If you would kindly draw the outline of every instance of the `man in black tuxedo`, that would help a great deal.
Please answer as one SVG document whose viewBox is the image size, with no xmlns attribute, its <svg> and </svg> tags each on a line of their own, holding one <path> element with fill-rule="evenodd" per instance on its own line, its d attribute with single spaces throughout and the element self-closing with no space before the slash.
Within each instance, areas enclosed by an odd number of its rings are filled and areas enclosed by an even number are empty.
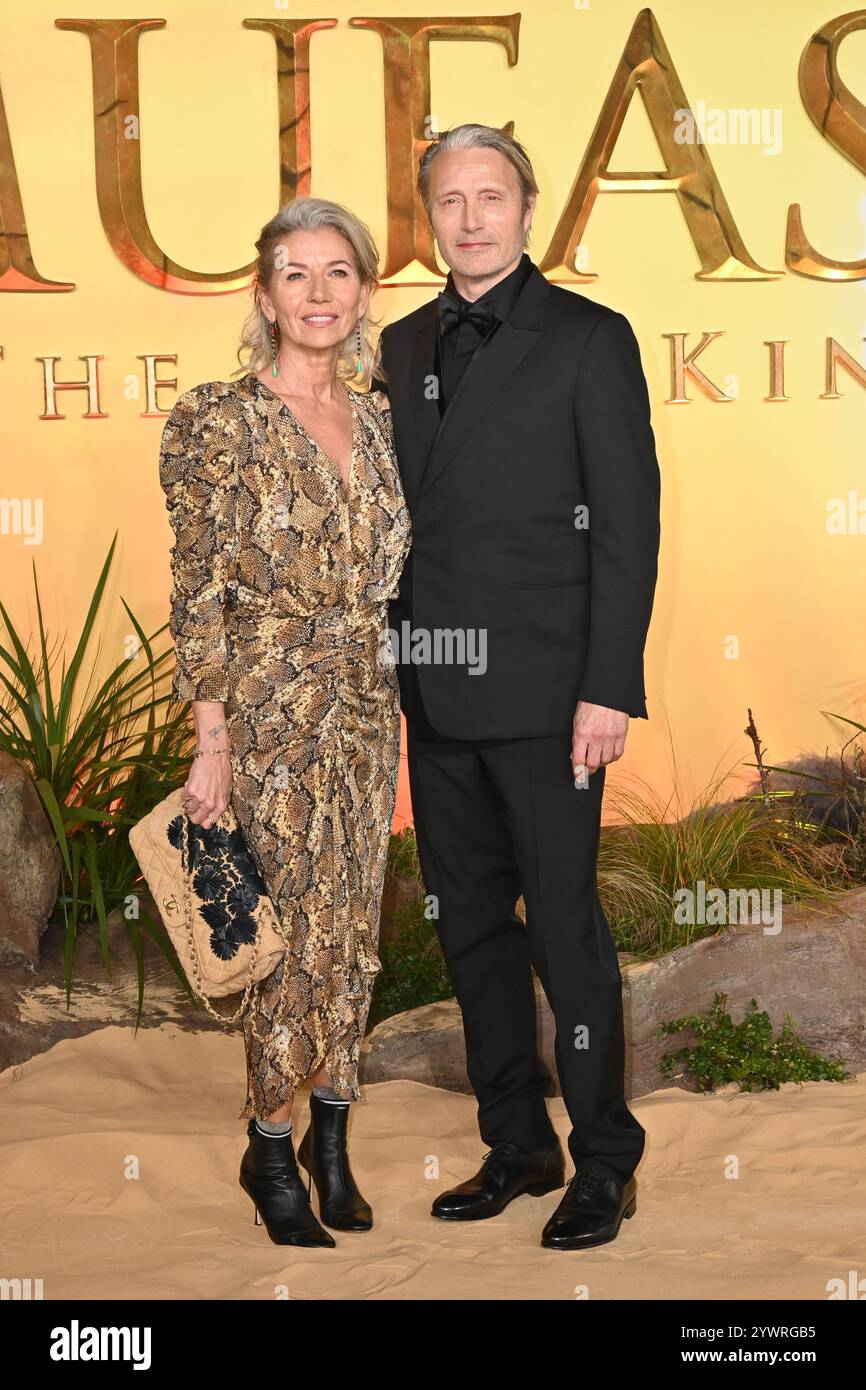
<svg viewBox="0 0 866 1390">
<path fill-rule="evenodd" d="M 635 335 L 624 315 L 547 281 L 524 250 L 538 189 L 526 151 L 500 130 L 470 124 L 445 133 L 424 151 L 418 183 L 449 278 L 439 298 L 382 330 L 382 359 L 414 542 L 389 621 L 407 728 L 413 816 L 425 889 L 438 903 L 437 929 L 463 1017 L 468 1073 L 476 1096 L 481 1137 L 490 1148 L 476 1176 L 435 1198 L 433 1216 L 452 1221 L 496 1216 L 520 1192 L 541 1195 L 565 1183 L 564 1155 L 545 1106 L 550 1076 L 537 1054 L 533 965 L 555 1014 L 557 1071 L 572 1127 L 568 1145 L 576 1171 L 541 1237 L 545 1247 L 572 1249 L 611 1241 L 635 1208 L 635 1171 L 646 1134 L 625 1103 L 622 979 L 615 946 L 597 894 L 596 870 L 605 766 L 622 755 L 630 716 L 647 718 L 642 660 L 657 578 L 660 482 L 646 385 Z M 526 926 L 514 910 L 522 893 Z"/>
</svg>

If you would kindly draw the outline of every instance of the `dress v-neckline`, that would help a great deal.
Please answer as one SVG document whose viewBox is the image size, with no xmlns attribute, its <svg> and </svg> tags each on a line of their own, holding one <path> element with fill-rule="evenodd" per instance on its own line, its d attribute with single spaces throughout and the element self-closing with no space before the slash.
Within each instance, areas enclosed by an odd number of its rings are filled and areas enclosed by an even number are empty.
<svg viewBox="0 0 866 1390">
<path fill-rule="evenodd" d="M 298 431 L 307 441 L 332 467 L 325 470 L 333 477 L 335 474 L 342 501 L 347 503 L 351 494 L 354 474 L 356 451 L 356 405 L 353 392 L 347 387 L 350 401 L 351 427 L 351 448 L 347 481 L 344 483 L 341 471 L 337 463 L 312 436 L 288 404 L 274 391 L 262 381 L 255 372 L 251 370 L 250 374 L 254 381 L 276 400 L 279 405 L 289 414 Z"/>
</svg>

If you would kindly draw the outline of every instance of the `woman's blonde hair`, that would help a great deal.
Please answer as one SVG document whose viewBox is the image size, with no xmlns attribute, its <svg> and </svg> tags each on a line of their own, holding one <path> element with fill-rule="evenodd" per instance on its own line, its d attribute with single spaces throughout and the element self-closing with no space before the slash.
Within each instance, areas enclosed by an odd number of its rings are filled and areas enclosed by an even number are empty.
<svg viewBox="0 0 866 1390">
<path fill-rule="evenodd" d="M 374 290 L 378 276 L 378 252 L 368 227 L 345 206 L 325 199 L 305 195 L 287 202 L 262 229 L 255 243 L 257 254 L 251 292 L 253 306 L 242 327 L 237 357 L 241 365 L 232 375 L 251 370 L 258 372 L 272 361 L 270 322 L 259 299 L 259 285 L 268 290 L 275 270 L 277 248 L 286 235 L 297 230 L 312 231 L 332 228 L 345 239 L 351 248 L 352 259 L 362 284 L 369 284 Z M 378 327 L 380 321 L 371 317 L 369 304 L 360 320 L 361 340 L 361 371 L 356 366 L 358 356 L 357 335 L 354 329 L 340 345 L 337 366 L 338 377 L 357 386 L 368 387 L 375 376 L 385 379 L 378 339 L 373 345 L 368 338 L 369 326 Z"/>
</svg>

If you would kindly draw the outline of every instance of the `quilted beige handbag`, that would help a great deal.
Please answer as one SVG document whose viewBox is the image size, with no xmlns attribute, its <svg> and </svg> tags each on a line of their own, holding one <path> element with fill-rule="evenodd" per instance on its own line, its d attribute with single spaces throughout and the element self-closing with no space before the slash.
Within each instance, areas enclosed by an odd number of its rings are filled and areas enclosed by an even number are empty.
<svg viewBox="0 0 866 1390">
<path fill-rule="evenodd" d="M 209 830 L 193 823 L 182 809 L 183 788 L 177 788 L 129 831 L 129 841 L 188 980 L 212 1016 L 223 1023 L 236 1023 L 247 1006 L 252 987 L 275 969 L 288 947 L 284 932 L 261 876 L 251 856 L 230 804 Z M 236 994 L 243 989 L 243 998 L 234 1015 L 222 1015 L 213 1008 L 209 998 Z"/>
</svg>

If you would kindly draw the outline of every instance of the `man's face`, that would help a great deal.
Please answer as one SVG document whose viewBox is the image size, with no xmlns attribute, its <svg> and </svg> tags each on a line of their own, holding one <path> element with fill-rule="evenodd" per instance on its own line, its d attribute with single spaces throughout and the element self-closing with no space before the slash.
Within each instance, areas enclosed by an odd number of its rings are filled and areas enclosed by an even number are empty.
<svg viewBox="0 0 866 1390">
<path fill-rule="evenodd" d="M 531 221 L 537 195 L 530 195 L 530 206 L 523 212 L 520 185 L 516 171 L 508 159 L 497 150 L 478 148 L 466 150 L 442 150 L 431 164 L 429 182 L 430 220 L 442 258 L 454 273 L 467 280 L 495 282 L 502 272 L 516 264 L 524 250 L 525 234 Z"/>
</svg>

